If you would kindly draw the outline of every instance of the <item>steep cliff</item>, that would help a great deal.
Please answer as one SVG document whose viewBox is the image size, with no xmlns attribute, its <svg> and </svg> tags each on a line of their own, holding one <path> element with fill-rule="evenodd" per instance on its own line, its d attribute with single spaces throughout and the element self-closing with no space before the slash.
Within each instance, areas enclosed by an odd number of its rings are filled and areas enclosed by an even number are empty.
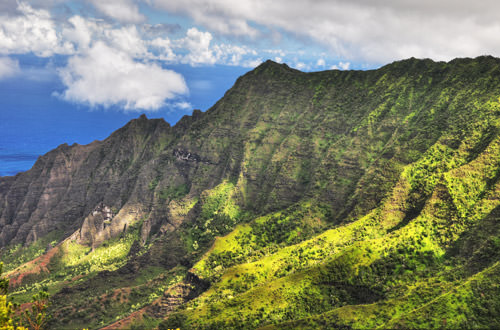
<svg viewBox="0 0 500 330">
<path fill-rule="evenodd" d="M 369 71 L 331 71 L 304 73 L 270 61 L 239 78 L 222 99 L 206 112 L 195 111 L 192 116 L 184 116 L 173 128 L 162 120 L 139 117 L 105 139 L 86 146 L 64 145 L 41 157 L 30 171 L 0 179 L 0 245 L 15 279 L 24 273 L 12 256 L 43 255 L 46 241 L 57 249 L 42 275 L 23 277 L 18 290 L 28 292 L 36 282 L 48 282 L 54 293 L 54 328 L 71 321 L 73 326 L 101 326 L 152 303 L 161 306 L 163 292 L 181 301 L 181 309 L 164 325 L 205 328 L 250 328 L 284 322 L 284 327 L 334 323 L 344 327 L 408 326 L 408 321 L 387 305 L 407 313 L 444 293 L 437 289 L 425 296 L 416 288 L 410 305 L 402 302 L 406 286 L 415 285 L 423 290 L 454 287 L 493 265 L 488 262 L 459 275 L 452 282 L 448 267 L 460 269 L 485 248 L 473 243 L 484 225 L 495 240 L 496 224 L 489 214 L 500 203 L 497 195 L 500 164 L 497 150 L 500 116 L 500 60 L 488 56 L 474 59 L 458 59 L 448 63 L 409 59 Z M 199 293 L 211 286 L 197 298 L 172 295 L 172 287 L 187 288 L 182 278 L 196 278 L 197 287 L 186 291 Z M 385 314 L 374 320 L 365 305 L 383 302 Z M 158 312 L 145 312 L 141 314 L 158 320 Z M 79 301 L 79 305 L 71 310 L 66 301 Z M 112 304 L 105 310 L 99 309 L 104 300 Z M 126 287 L 134 287 L 139 291 L 133 294 Z M 496 254 L 483 252 L 496 261 Z M 447 284 L 436 284 L 441 276 Z M 355 312 L 366 316 L 353 318 Z"/>
</svg>

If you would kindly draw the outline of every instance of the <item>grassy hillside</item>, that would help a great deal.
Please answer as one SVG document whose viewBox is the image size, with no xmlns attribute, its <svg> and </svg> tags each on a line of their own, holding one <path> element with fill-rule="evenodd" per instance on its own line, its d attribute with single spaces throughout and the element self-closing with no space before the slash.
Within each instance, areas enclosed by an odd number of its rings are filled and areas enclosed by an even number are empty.
<svg viewBox="0 0 500 330">
<path fill-rule="evenodd" d="M 496 273 L 499 259 L 496 250 L 498 231 L 498 207 L 500 203 L 500 162 L 498 61 L 483 58 L 475 61 L 457 61 L 448 64 L 411 60 L 394 64 L 378 71 L 387 71 L 372 85 L 366 85 L 366 93 L 375 97 L 377 86 L 385 85 L 384 100 L 342 138 L 352 143 L 359 135 L 363 135 L 371 149 L 379 148 L 349 199 L 356 202 L 344 220 L 333 228 L 299 243 L 289 239 L 276 241 L 268 240 L 276 227 L 269 223 L 261 233 L 254 228 L 278 216 L 283 224 L 287 222 L 281 211 L 239 226 L 230 234 L 217 240 L 214 245 L 193 268 L 197 274 L 212 281 L 210 289 L 169 317 L 162 325 L 195 328 L 245 328 L 314 329 L 335 326 L 342 328 L 447 328 L 494 327 L 499 306 Z M 307 210 L 299 216 L 304 225 L 310 224 L 309 216 L 317 210 L 311 204 L 299 203 L 295 208 Z M 398 128 L 392 131 L 385 144 L 375 142 L 384 137 L 384 126 L 390 123 Z M 329 214 L 317 213 L 318 223 L 337 218 Z M 293 236 L 293 226 L 277 233 Z M 363 210 L 367 203 L 377 206 L 370 211 Z M 370 153 L 362 149 L 356 160 Z M 423 70 L 415 77 L 416 67 Z M 488 68 L 485 62 L 497 63 Z M 366 77 L 374 73 L 357 73 Z"/>
<path fill-rule="evenodd" d="M 448 63 L 411 59 L 394 63 L 373 71 L 333 71 L 303 73 L 269 61 L 238 79 L 234 87 L 210 110 L 185 118 L 172 128 L 155 123 L 153 133 L 141 138 L 151 125 L 143 120 L 114 133 L 135 141 L 131 171 L 135 185 L 121 203 L 110 203 L 121 222 L 119 230 L 101 233 L 91 225 L 102 220 L 90 215 L 81 224 L 82 230 L 69 235 L 63 231 L 41 236 L 33 245 L 9 245 L 1 252 L 13 282 L 14 297 L 23 302 L 41 285 L 46 285 L 53 296 L 53 329 L 69 324 L 75 327 L 99 328 L 127 316 L 128 327 L 141 328 L 259 329 L 378 328 L 495 328 L 500 307 L 498 284 L 500 233 L 500 60 L 490 57 L 458 59 Z M 123 153 L 111 150 L 110 154 L 120 154 L 118 164 L 128 164 Z M 92 245 L 78 238 L 82 231 L 92 238 Z M 114 189 L 106 193 L 110 202 L 119 194 Z M 56 247 L 44 253 L 48 243 Z M 94 172 L 103 171 L 99 164 Z"/>
</svg>

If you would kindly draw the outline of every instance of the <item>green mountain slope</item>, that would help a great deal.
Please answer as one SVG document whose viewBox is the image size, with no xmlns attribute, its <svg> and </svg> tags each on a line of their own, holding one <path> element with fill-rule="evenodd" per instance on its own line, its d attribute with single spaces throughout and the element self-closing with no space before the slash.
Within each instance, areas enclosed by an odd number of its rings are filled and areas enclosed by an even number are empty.
<svg viewBox="0 0 500 330">
<path fill-rule="evenodd" d="M 332 71 L 305 73 L 269 61 L 238 79 L 234 87 L 206 113 L 196 112 L 173 127 L 159 120 L 136 119 L 104 141 L 85 146 L 62 146 L 39 160 L 32 170 L 17 176 L 0 179 L 0 237 L 4 246 L 1 256 L 11 271 L 14 296 L 22 301 L 41 285 L 47 285 L 53 297 L 51 327 L 102 327 L 133 313 L 120 326 L 139 327 L 223 329 L 288 328 L 365 328 L 494 327 L 500 307 L 497 284 L 500 236 L 498 221 L 500 201 L 500 60 L 488 56 L 474 59 L 458 59 L 448 63 L 411 59 L 394 63 L 373 71 Z M 56 247 L 45 252 L 48 243 Z"/>
</svg>

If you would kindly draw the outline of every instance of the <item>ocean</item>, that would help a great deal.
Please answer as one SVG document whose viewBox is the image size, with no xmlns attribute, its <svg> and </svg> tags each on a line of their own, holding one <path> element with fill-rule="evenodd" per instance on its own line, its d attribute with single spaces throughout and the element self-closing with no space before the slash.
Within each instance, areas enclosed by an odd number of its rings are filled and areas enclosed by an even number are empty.
<svg viewBox="0 0 500 330">
<path fill-rule="evenodd" d="M 64 88 L 57 75 L 56 67 L 63 65 L 65 60 L 61 58 L 58 63 L 33 56 L 18 56 L 22 73 L 12 78 L 0 80 L 0 176 L 10 176 L 31 168 L 38 157 L 64 143 L 72 143 L 87 144 L 95 140 L 102 140 L 132 119 L 139 117 L 142 111 L 126 112 L 117 107 L 107 108 L 91 108 L 86 105 L 69 103 L 55 96 L 54 92 L 62 92 Z M 186 110 L 163 108 L 155 112 L 145 113 L 150 118 L 163 118 L 173 126 L 183 115 L 192 114 L 192 109 L 207 110 L 232 86 L 237 78 L 249 70 L 248 68 L 225 66 L 217 66 L 197 68 L 186 65 L 175 65 L 167 68 L 183 74 L 190 91 L 184 99 L 193 106 Z"/>
</svg>

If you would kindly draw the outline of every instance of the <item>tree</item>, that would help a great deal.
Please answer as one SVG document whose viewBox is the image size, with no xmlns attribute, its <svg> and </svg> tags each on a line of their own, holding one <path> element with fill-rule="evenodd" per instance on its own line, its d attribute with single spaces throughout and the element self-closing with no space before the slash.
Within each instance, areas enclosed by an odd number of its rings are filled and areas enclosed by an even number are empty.
<svg viewBox="0 0 500 330">
<path fill-rule="evenodd" d="M 7 294 L 8 292 L 9 280 L 5 278 L 1 277 L 2 272 L 3 264 L 4 263 L 0 262 L 0 330 L 29 330 L 21 326 L 17 326 L 12 318 L 13 310 L 13 306 L 12 302 L 8 301 Z"/>
<path fill-rule="evenodd" d="M 49 305 L 49 295 L 46 288 L 44 288 L 32 297 L 31 306 L 31 310 L 29 309 L 25 310 L 23 314 L 23 318 L 32 330 L 40 330 L 44 329 L 47 323 L 48 319 L 46 311 Z"/>
</svg>

